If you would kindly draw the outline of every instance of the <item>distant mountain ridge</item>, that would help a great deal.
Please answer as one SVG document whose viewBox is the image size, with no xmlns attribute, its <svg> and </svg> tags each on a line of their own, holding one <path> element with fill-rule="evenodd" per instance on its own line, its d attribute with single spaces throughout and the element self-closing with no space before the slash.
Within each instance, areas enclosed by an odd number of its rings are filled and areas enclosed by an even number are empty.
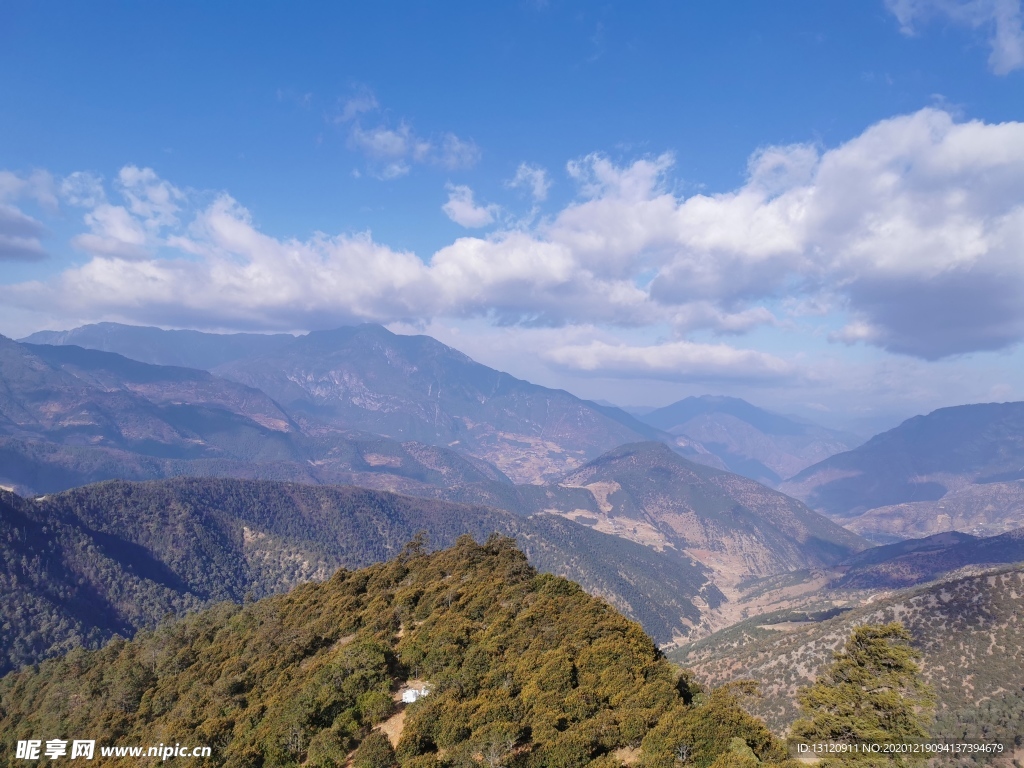
<svg viewBox="0 0 1024 768">
<path fill-rule="evenodd" d="M 1015 481 L 974 484 L 951 490 L 938 500 L 930 501 L 907 502 L 874 508 L 848 521 L 846 527 L 875 541 L 882 543 L 892 540 L 923 537 L 947 530 L 960 531 L 977 536 L 991 536 L 1024 526 L 1024 479 Z"/>
<path fill-rule="evenodd" d="M 188 330 L 165 330 L 157 328 L 105 322 L 63 331 L 40 331 L 18 340 L 24 343 L 55 346 L 72 345 L 90 349 L 116 353 L 137 361 L 158 365 L 183 367 L 208 370 L 240 358 L 263 354 L 285 347 L 295 338 L 289 334 L 263 334 L 247 333 L 217 334 Z"/>
<path fill-rule="evenodd" d="M 146 364 L 116 354 L 80 348 L 22 344 L 0 337 L 0 484 L 24 492 L 50 492 L 107 479 L 153 479 L 180 475 L 258 477 L 316 483 L 353 483 L 432 496 L 447 487 L 477 484 L 477 495 L 501 494 L 512 482 L 492 465 L 448 448 L 397 442 L 380 436 L 319 426 L 313 430 L 301 425 L 263 392 L 196 369 Z"/>
<path fill-rule="evenodd" d="M 1024 562 L 1024 527 L 997 536 L 980 538 L 954 531 L 873 548 L 848 560 L 846 573 L 834 583 L 835 588 L 854 589 L 900 589 L 931 581 L 967 567 L 987 567 Z"/>
<path fill-rule="evenodd" d="M 994 534 L 1014 525 L 1020 516 L 1020 505 L 1011 502 L 1018 492 L 1014 485 L 1024 478 L 1024 402 L 965 405 L 940 409 L 926 415 L 914 417 L 853 450 L 830 457 L 806 469 L 781 485 L 780 489 L 837 520 L 854 525 L 862 534 L 899 535 L 901 531 L 919 535 L 953 529 Z M 1000 519 L 998 506 L 1006 506 L 1007 519 Z M 948 497 L 951 514 L 942 509 Z M 997 506 L 991 510 L 989 500 Z M 956 526 L 951 520 L 958 515 Z"/>
<path fill-rule="evenodd" d="M 739 398 L 705 395 L 698 397 L 691 397 L 638 416 L 641 421 L 664 431 L 693 439 L 720 458 L 727 469 L 775 487 L 782 481 L 810 465 L 838 452 L 850 449 L 860 441 L 855 436 L 761 409 Z"/>
<path fill-rule="evenodd" d="M 24 341 L 92 346 L 130 356 L 137 353 L 152 363 L 183 362 L 207 369 L 220 377 L 258 389 L 268 395 L 311 433 L 318 428 L 357 430 L 381 435 L 403 442 L 412 441 L 457 449 L 492 463 L 517 482 L 536 482 L 555 477 L 617 445 L 638 440 L 661 440 L 695 461 L 724 466 L 719 459 L 690 438 L 668 435 L 620 410 L 584 401 L 566 392 L 538 386 L 476 363 L 465 355 L 427 336 L 398 336 L 373 323 L 314 332 L 302 336 L 242 334 L 204 334 L 192 331 L 167 331 L 108 323 L 64 332 L 39 332 Z"/>
</svg>

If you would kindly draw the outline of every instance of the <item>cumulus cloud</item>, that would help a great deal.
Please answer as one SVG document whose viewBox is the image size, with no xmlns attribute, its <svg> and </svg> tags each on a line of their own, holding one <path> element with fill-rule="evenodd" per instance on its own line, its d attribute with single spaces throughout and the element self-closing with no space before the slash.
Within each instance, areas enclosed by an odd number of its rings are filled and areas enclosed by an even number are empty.
<svg viewBox="0 0 1024 768">
<path fill-rule="evenodd" d="M 75 194 L 94 203 L 75 242 L 94 258 L 48 283 L 8 287 L 13 300 L 75 307 L 79 316 L 109 314 L 168 324 L 182 316 L 201 317 L 216 327 L 304 328 L 361 319 L 387 321 L 480 317 L 495 323 L 535 327 L 581 324 L 667 328 L 680 340 L 699 330 L 735 337 L 768 325 L 788 333 L 797 322 L 842 327 L 830 337 L 837 343 L 866 344 L 928 360 L 1015 345 L 1024 334 L 1024 123 L 959 122 L 943 110 L 927 109 L 879 122 L 844 144 L 830 148 L 807 144 L 760 148 L 751 155 L 746 182 L 728 192 L 679 196 L 671 186 L 672 155 L 662 154 L 619 165 L 600 153 L 585 156 L 566 166 L 579 191 L 575 200 L 535 225 L 503 225 L 484 237 L 461 237 L 429 256 L 398 251 L 359 233 L 286 239 L 262 233 L 244 207 L 225 195 L 197 211 L 186 193 L 146 169 L 124 168 L 111 187 L 121 197 Z M 721 366 L 729 346 L 692 347 L 686 340 L 638 352 L 609 345 L 561 352 L 560 365 L 640 368 L 653 374 L 714 350 Z M 496 223 L 498 207 L 479 204 L 468 186 L 451 186 L 444 212 L 465 227 Z M 381 161 L 411 162 L 414 132 L 398 130 L 371 139 Z M 779 376 L 778 363 L 744 353 L 730 362 Z"/>
<path fill-rule="evenodd" d="M 791 365 L 778 357 L 752 350 L 739 349 L 723 344 L 703 344 L 686 341 L 678 341 L 649 346 L 633 346 L 596 340 L 587 344 L 562 346 L 543 352 L 542 356 L 553 363 L 573 370 L 602 376 L 648 378 L 682 382 L 731 380 L 756 381 L 774 381 L 792 376 L 794 372 Z"/>
<path fill-rule="evenodd" d="M 1024 33 L 1020 0 L 886 0 L 886 6 L 896 17 L 904 34 L 911 35 L 916 33 L 919 24 L 935 17 L 944 18 L 958 25 L 987 31 L 991 50 L 988 63 L 995 74 L 1005 75 L 1024 66 Z"/>
<path fill-rule="evenodd" d="M 152 229 L 174 225 L 178 222 L 177 215 L 180 209 L 180 204 L 185 198 L 184 193 L 166 181 L 159 178 L 153 169 L 133 166 L 126 166 L 119 171 L 118 180 L 121 191 L 127 201 L 129 210 L 143 221 L 145 226 Z"/>
<path fill-rule="evenodd" d="M 475 203 L 473 190 L 469 187 L 464 185 L 454 185 L 448 184 L 446 188 L 449 194 L 448 201 L 441 207 L 445 214 L 453 221 L 466 228 L 479 228 L 493 223 L 499 207 L 493 204 L 482 206 Z"/>
<path fill-rule="evenodd" d="M 534 202 L 541 202 L 546 200 L 551 184 L 545 169 L 541 167 L 525 163 L 521 163 L 518 167 L 515 176 L 505 183 L 507 187 L 515 189 L 524 189 L 528 191 Z"/>
<path fill-rule="evenodd" d="M 123 259 L 140 259 L 148 256 L 147 243 L 148 237 L 146 228 L 142 222 L 124 207 L 104 203 L 97 206 L 84 216 L 84 221 L 91 231 L 77 235 L 71 241 L 75 247 L 95 255 Z"/>
</svg>

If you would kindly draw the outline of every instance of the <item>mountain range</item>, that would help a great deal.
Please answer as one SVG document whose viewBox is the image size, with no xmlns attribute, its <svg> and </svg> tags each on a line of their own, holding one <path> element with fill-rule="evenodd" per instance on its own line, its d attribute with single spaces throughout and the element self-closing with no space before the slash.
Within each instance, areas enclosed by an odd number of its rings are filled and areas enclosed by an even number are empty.
<svg viewBox="0 0 1024 768">
<path fill-rule="evenodd" d="M 6 457 L 0 481 L 26 495 L 112 478 L 140 480 L 179 476 L 263 478 L 322 484 L 344 483 L 507 510 L 521 515 L 554 514 L 614 536 L 661 550 L 668 547 L 706 566 L 718 588 L 727 589 L 743 578 L 832 565 L 865 545 L 860 539 L 785 496 L 748 479 L 694 463 L 680 456 L 679 440 L 610 407 L 593 404 L 495 372 L 426 337 L 398 337 L 375 325 L 301 337 L 272 337 L 268 343 L 284 360 L 260 356 L 233 361 L 233 379 L 196 369 L 143 363 L 104 350 L 0 341 L 0 373 L 7 386 L 0 399 L 7 435 L 0 443 Z M 499 430 L 542 430 L 546 440 L 577 441 L 581 457 L 606 441 L 614 447 L 586 462 L 574 458 L 568 471 L 518 484 L 479 455 L 496 428 L 488 420 L 449 446 L 393 438 L 365 431 L 370 427 L 412 433 L 426 441 L 448 440 L 451 431 L 425 432 L 423 389 L 435 395 L 436 427 L 496 418 Z M 342 389 L 299 388 L 285 372 L 320 365 Z M 204 359 L 221 360 L 230 346 L 222 338 L 219 349 L 203 348 Z M 144 338 L 175 341 L 176 333 L 156 331 Z M 660 440 L 621 443 L 643 432 Z M 433 387 L 455 382 L 456 390 L 443 395 Z M 253 354 L 254 337 L 243 336 L 245 352 Z M 263 379 L 240 384 L 243 370 Z M 356 380 L 364 395 L 352 395 Z M 185 356 L 171 344 L 176 359 Z"/>
<path fill-rule="evenodd" d="M 31 344 L 42 341 L 96 347 L 127 355 L 135 352 L 153 364 L 182 363 L 210 371 L 218 377 L 259 390 L 285 409 L 306 433 L 315 436 L 337 429 L 364 431 L 397 440 L 453 448 L 489 462 L 516 482 L 527 483 L 553 478 L 618 445 L 644 439 L 663 440 L 688 457 L 722 467 L 719 459 L 688 438 L 671 436 L 617 409 L 585 401 L 568 393 L 535 385 L 482 365 L 428 336 L 398 336 L 378 325 L 366 324 L 292 337 L 245 334 L 201 334 L 201 341 L 191 332 L 105 324 L 60 333 L 42 332 L 23 340 Z"/>
<path fill-rule="evenodd" d="M 2 672 L 83 647 L 118 646 L 117 636 L 145 638 L 166 617 L 197 613 L 223 601 L 244 604 L 293 589 L 301 602 L 305 582 L 351 581 L 349 570 L 457 544 L 466 552 L 495 534 L 515 539 L 534 569 L 571 579 L 619 610 L 714 686 L 746 675 L 764 681 L 769 693 L 760 711 L 777 728 L 789 722 L 796 685 L 809 679 L 856 622 L 905 619 L 926 654 L 926 672 L 943 696 L 940 722 L 967 736 L 1024 710 L 1024 682 L 1008 673 L 1009 688 L 994 688 L 996 664 L 979 656 L 1016 643 L 1007 663 L 1016 663 L 1021 643 L 1014 611 L 1024 544 L 1024 402 L 942 408 L 866 441 L 726 397 L 694 397 L 635 415 L 493 370 L 426 336 L 398 336 L 375 324 L 293 335 L 214 334 L 101 324 L 14 341 L 0 337 L 0 629 Z M 956 663 L 984 684 L 966 693 L 953 690 Z M 996 709 L 979 727 L 969 714 L 987 701 Z M 397 618 L 420 598 L 404 598 L 387 609 Z M 203 616 L 230 623 L 235 610 L 223 607 Z M 963 633 L 951 648 L 939 648 L 943 631 Z M 422 617 L 393 629 L 414 638 Z M 378 598 L 386 603 L 409 584 L 402 581 Z M 483 547 L 508 560 L 508 545 Z"/>
<path fill-rule="evenodd" d="M 686 634 L 724 599 L 701 565 L 675 550 L 658 551 L 549 515 L 526 518 L 496 509 L 415 498 L 352 487 L 316 486 L 268 481 L 186 478 L 142 483 L 112 481 L 31 500 L 0 491 L 0 593 L 0 635 L 6 659 L 0 660 L 0 672 L 80 645 L 95 646 L 116 634 L 128 636 L 165 618 L 222 601 L 240 602 L 287 590 L 302 582 L 324 579 L 340 567 L 355 568 L 390 559 L 421 531 L 434 547 L 449 546 L 466 533 L 482 541 L 495 532 L 515 538 L 538 569 L 570 577 L 640 622 L 662 643 Z"/>
<path fill-rule="evenodd" d="M 513 483 L 492 465 L 448 448 L 407 443 L 350 429 L 306 429 L 264 393 L 201 370 L 141 363 L 116 354 L 79 348 L 20 344 L 0 337 L 0 484 L 24 494 L 53 492 L 92 482 L 118 478 L 139 480 L 181 476 L 227 476 L 289 480 L 314 483 L 351 483 L 434 496 L 441 489 L 474 483 L 497 492 Z"/>
<path fill-rule="evenodd" d="M 1024 402 L 965 405 L 941 409 L 911 419 L 852 450 L 834 455 L 809 467 L 780 485 L 780 490 L 802 500 L 815 509 L 877 541 L 889 541 L 908 535 L 919 536 L 951 529 L 983 535 L 997 534 L 1024 524 L 1021 484 L 1024 479 Z"/>
</svg>

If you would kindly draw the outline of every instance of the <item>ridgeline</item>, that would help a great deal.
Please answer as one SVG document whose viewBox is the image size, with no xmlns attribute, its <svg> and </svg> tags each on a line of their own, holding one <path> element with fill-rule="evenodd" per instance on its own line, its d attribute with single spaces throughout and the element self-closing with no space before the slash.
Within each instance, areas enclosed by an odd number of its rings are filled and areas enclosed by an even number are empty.
<svg viewBox="0 0 1024 768">
<path fill-rule="evenodd" d="M 223 604 L 94 651 L 80 650 L 7 676 L 0 683 L 0 756 L 14 756 L 15 741 L 33 738 L 96 739 L 99 746 L 174 743 L 211 746 L 213 754 L 204 764 L 231 766 L 401 766 L 405 768 L 482 765 L 516 768 L 574 768 L 636 764 L 644 768 L 671 768 L 682 743 L 696 768 L 785 761 L 785 750 L 761 722 L 744 713 L 730 688 L 704 693 L 665 659 L 641 628 L 564 578 L 537 574 L 510 539 L 494 536 L 481 546 L 465 535 L 450 549 L 427 555 L 415 540 L 394 560 L 357 571 L 340 570 L 326 582 L 303 584 L 289 593 L 245 605 Z M 401 691 L 416 681 L 430 693 L 408 707 L 398 703 Z"/>
</svg>

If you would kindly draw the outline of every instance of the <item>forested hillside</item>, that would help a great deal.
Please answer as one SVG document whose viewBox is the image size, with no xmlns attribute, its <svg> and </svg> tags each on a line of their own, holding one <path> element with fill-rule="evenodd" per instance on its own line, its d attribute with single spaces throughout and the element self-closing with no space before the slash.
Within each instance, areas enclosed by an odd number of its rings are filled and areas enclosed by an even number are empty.
<svg viewBox="0 0 1024 768">
<path fill-rule="evenodd" d="M 1020 611 L 1024 590 L 1024 566 L 1016 565 L 979 575 L 951 579 L 898 592 L 882 600 L 840 613 L 814 617 L 795 612 L 751 619 L 669 654 L 672 659 L 694 670 L 699 680 L 716 686 L 733 680 L 751 678 L 760 682 L 765 696 L 753 708 L 775 728 L 780 730 L 794 720 L 797 689 L 813 681 L 855 626 L 900 621 L 910 632 L 915 646 L 923 653 L 923 675 L 938 693 L 938 710 L 932 733 L 943 738 L 974 740 L 1004 740 L 1024 749 L 1024 614 Z"/>
<path fill-rule="evenodd" d="M 4 651 L 0 671 L 38 660 L 80 644 L 92 646 L 116 633 L 130 636 L 137 628 L 150 627 L 167 615 L 226 600 L 237 602 L 287 590 L 305 580 L 326 578 L 339 567 L 358 568 L 393 557 L 420 530 L 434 547 L 448 546 L 465 532 L 482 541 L 495 532 L 515 537 L 538 569 L 571 577 L 647 627 L 663 643 L 701 623 L 702 611 L 715 606 L 723 599 L 698 566 L 674 551 L 659 552 L 550 515 L 528 518 L 488 508 L 420 499 L 350 487 L 311 486 L 265 481 L 183 479 L 145 483 L 107 482 L 32 501 L 0 491 L 0 587 L 0 628 Z"/>
<path fill-rule="evenodd" d="M 728 689 L 704 693 L 669 664 L 639 627 L 565 579 L 536 573 L 510 540 L 496 537 L 481 546 L 465 536 L 451 549 L 428 556 L 413 544 L 389 563 L 354 572 L 341 570 L 328 580 L 243 607 L 225 604 L 146 633 L 129 642 L 116 640 L 97 652 L 78 651 L 0 680 L 0 740 L 5 761 L 19 739 L 86 733 L 100 745 L 170 743 L 212 746 L 210 764 L 230 766 L 341 766 L 352 758 L 357 766 L 397 764 L 422 768 L 486 763 L 527 768 L 575 768 L 618 765 L 629 755 L 646 768 L 672 768 L 681 744 L 695 767 L 736 765 L 736 760 L 782 761 L 786 751 L 761 723 L 743 712 Z M 396 702 L 398 691 L 415 681 L 430 693 L 406 708 Z"/>
</svg>

